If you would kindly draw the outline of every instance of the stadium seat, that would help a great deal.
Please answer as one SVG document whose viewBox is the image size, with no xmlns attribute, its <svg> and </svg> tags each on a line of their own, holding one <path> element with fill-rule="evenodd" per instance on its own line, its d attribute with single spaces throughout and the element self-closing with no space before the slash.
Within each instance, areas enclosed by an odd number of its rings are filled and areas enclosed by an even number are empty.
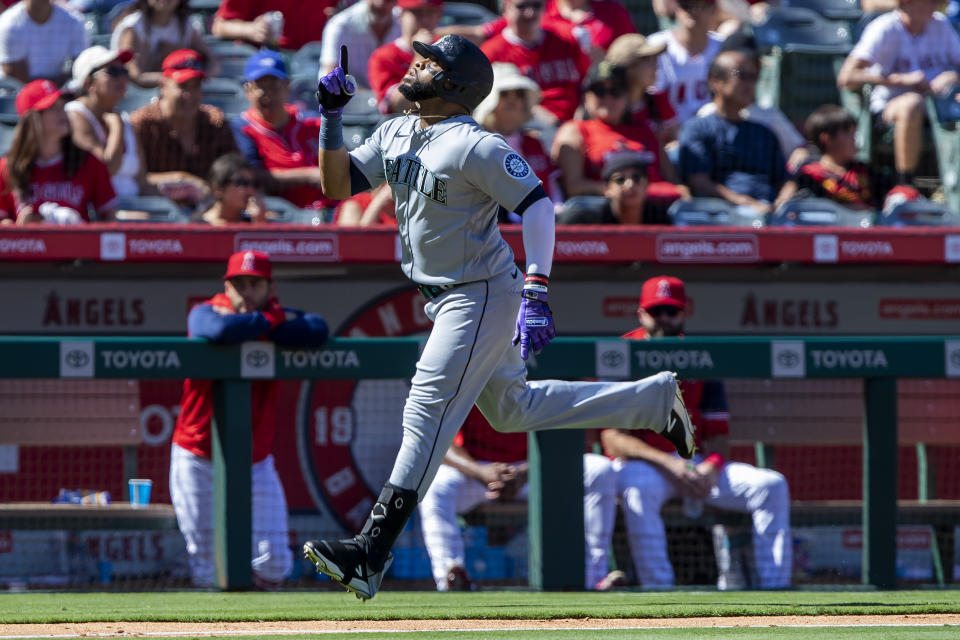
<svg viewBox="0 0 960 640">
<path fill-rule="evenodd" d="M 277 196 L 265 196 L 263 200 L 269 211 L 274 214 L 268 219 L 272 223 L 303 223 L 304 219 L 309 220 L 308 216 L 304 215 L 306 212 L 284 198 Z"/>
<path fill-rule="evenodd" d="M 243 78 L 245 64 L 248 58 L 258 50 L 247 44 L 225 41 L 207 42 L 212 55 L 219 60 L 221 68 L 218 76 L 226 78 Z"/>
<path fill-rule="evenodd" d="M 689 200 L 677 200 L 670 205 L 667 213 L 675 226 L 750 226 L 756 228 L 765 225 L 762 214 L 750 215 L 744 214 L 739 208 L 720 198 L 697 197 Z"/>
<path fill-rule="evenodd" d="M 478 4 L 467 2 L 445 2 L 443 6 L 444 12 L 438 27 L 447 27 L 453 25 L 463 25 L 467 26 L 480 25 L 496 20 L 499 17 L 486 8 Z"/>
<path fill-rule="evenodd" d="M 960 91 L 956 90 L 941 96 L 928 96 L 926 100 L 928 120 L 937 161 L 939 175 L 947 206 L 953 211 L 960 212 L 960 125 L 960 104 L 957 100 L 960 95 Z"/>
<path fill-rule="evenodd" d="M 221 0 L 189 0 L 188 5 L 189 8 L 192 13 L 196 13 L 213 15 L 217 10 L 221 4 Z"/>
<path fill-rule="evenodd" d="M 175 203 L 163 196 L 128 196 L 119 198 L 117 203 L 118 221 L 131 222 L 152 222 L 175 223 L 185 223 L 190 220 Z"/>
<path fill-rule="evenodd" d="M 203 85 L 203 103 L 218 107 L 230 118 L 238 115 L 249 107 L 242 85 L 238 81 L 224 77 L 207 78 Z"/>
<path fill-rule="evenodd" d="M 130 113 L 148 104 L 155 98 L 159 96 L 159 91 L 155 88 L 143 88 L 131 82 L 127 86 L 126 96 L 117 105 L 117 111 Z"/>
<path fill-rule="evenodd" d="M 765 21 L 753 28 L 758 47 L 762 55 L 760 77 L 757 87 L 757 101 L 762 106 L 779 108 L 798 128 L 812 111 L 824 104 L 836 104 L 840 102 L 840 95 L 834 79 L 852 45 L 850 28 L 843 23 L 828 20 L 811 10 L 791 7 L 770 10 Z"/>
<path fill-rule="evenodd" d="M 6 154 L 12 143 L 15 127 L 7 125 L 0 125 L 0 155 Z"/>
<path fill-rule="evenodd" d="M 315 116 L 319 116 L 316 94 L 318 82 L 316 75 L 293 75 L 290 80 L 290 103 L 294 104 L 302 111 Z"/>
<path fill-rule="evenodd" d="M 785 203 L 770 216 L 769 222 L 771 226 L 791 227 L 796 226 L 833 226 L 867 228 L 872 226 L 876 213 L 872 210 L 863 211 L 847 208 L 831 200 L 822 198 L 796 198 Z"/>
<path fill-rule="evenodd" d="M 888 212 L 878 216 L 877 225 L 898 227 L 909 226 L 955 226 L 960 225 L 960 214 L 941 204 L 925 199 L 917 199 L 903 202 Z"/>
<path fill-rule="evenodd" d="M 322 45 L 320 41 L 315 41 L 306 43 L 291 56 L 290 63 L 290 69 L 291 75 L 295 76 L 312 77 L 315 89 L 319 74 L 320 64 L 320 57 Z"/>
<path fill-rule="evenodd" d="M 16 112 L 15 103 L 16 95 L 23 86 L 17 79 L 7 77 L 5 78 L 0 78 L 0 124 L 15 126 L 20 119 Z"/>
<path fill-rule="evenodd" d="M 556 216 L 556 224 L 599 224 L 602 214 L 607 202 L 605 197 L 597 195 L 583 195 L 569 198 L 563 203 L 561 211 Z"/>
<path fill-rule="evenodd" d="M 845 22 L 851 29 L 859 21 L 863 14 L 859 0 L 790 0 L 789 7 L 809 9 L 828 19 Z"/>
</svg>

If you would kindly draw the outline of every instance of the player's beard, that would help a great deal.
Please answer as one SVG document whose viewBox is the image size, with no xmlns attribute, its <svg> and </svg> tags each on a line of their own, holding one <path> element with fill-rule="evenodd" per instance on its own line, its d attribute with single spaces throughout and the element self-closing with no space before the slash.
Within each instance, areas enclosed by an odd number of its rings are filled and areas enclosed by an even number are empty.
<svg viewBox="0 0 960 640">
<path fill-rule="evenodd" d="M 409 83 L 401 83 L 397 89 L 405 99 L 411 102 L 417 102 L 428 99 L 438 97 L 436 90 L 432 82 L 426 83 L 419 80 L 415 80 Z"/>
</svg>

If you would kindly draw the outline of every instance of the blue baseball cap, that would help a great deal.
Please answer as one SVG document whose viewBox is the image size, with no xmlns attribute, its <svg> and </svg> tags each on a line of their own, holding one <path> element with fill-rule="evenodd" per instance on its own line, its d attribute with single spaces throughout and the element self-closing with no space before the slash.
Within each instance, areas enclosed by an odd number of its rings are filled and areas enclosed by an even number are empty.
<svg viewBox="0 0 960 640">
<path fill-rule="evenodd" d="M 275 51 L 271 50 L 261 50 L 249 57 L 245 65 L 244 72 L 245 81 L 252 82 L 267 75 L 271 75 L 281 79 L 288 79 L 289 77 L 285 64 L 281 55 Z"/>
</svg>

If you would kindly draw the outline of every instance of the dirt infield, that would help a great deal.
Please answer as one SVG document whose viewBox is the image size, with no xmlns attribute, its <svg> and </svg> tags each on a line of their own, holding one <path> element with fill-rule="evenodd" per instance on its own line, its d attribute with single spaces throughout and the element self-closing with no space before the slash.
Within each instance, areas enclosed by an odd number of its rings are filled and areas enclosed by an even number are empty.
<svg viewBox="0 0 960 640">
<path fill-rule="evenodd" d="M 671 618 L 637 618 L 615 619 L 591 618 L 536 620 L 469 619 L 461 620 L 321 621 L 229 622 L 204 623 L 148 622 L 35 624 L 14 624 L 0 625 L 0 638 L 93 636 L 112 637 L 161 636 L 167 634 L 207 636 L 224 634 L 235 635 L 262 633 L 288 633 L 351 631 L 412 631 L 526 629 L 597 629 L 814 626 L 867 626 L 960 625 L 960 614 L 906 614 L 902 615 L 832 616 L 766 616 Z"/>
</svg>

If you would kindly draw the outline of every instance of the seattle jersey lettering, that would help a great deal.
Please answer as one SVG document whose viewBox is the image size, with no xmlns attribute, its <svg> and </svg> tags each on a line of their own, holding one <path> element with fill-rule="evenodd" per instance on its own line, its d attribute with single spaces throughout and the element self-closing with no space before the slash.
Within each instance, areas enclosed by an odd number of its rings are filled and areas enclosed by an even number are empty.
<svg viewBox="0 0 960 640">
<path fill-rule="evenodd" d="M 430 199 L 440 204 L 446 204 L 446 198 L 447 190 L 445 182 L 423 166 L 415 157 L 403 156 L 397 158 L 385 158 L 384 162 L 386 181 L 393 185 L 408 185 Z"/>
</svg>

